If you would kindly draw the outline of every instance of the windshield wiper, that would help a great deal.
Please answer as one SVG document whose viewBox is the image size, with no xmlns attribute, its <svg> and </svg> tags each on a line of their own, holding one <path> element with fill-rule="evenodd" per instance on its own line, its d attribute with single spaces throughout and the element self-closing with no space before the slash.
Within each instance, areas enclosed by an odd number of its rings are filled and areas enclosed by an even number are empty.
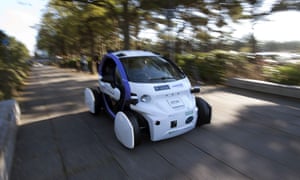
<svg viewBox="0 0 300 180">
<path fill-rule="evenodd" d="M 164 76 L 162 77 L 154 78 L 150 78 L 150 80 L 163 80 L 174 79 L 176 78 L 168 76 Z"/>
</svg>

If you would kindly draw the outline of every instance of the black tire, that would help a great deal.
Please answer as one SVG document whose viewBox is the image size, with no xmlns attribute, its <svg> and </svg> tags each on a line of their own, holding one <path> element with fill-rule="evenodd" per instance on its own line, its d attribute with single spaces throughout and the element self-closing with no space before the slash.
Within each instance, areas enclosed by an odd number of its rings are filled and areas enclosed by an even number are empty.
<svg viewBox="0 0 300 180">
<path fill-rule="evenodd" d="M 203 99 L 199 97 L 196 97 L 196 104 L 198 108 L 198 113 L 197 126 L 201 126 L 205 124 L 209 124 L 211 121 L 212 109 L 210 105 Z"/>
<path fill-rule="evenodd" d="M 133 113 L 129 111 L 126 111 L 124 112 L 130 121 L 133 127 L 134 131 L 134 142 L 135 146 L 139 145 L 141 142 L 141 134 L 140 127 L 139 125 L 137 116 Z"/>
<path fill-rule="evenodd" d="M 91 88 L 92 91 L 95 99 L 94 107 L 95 111 L 95 113 L 90 113 L 93 115 L 98 115 L 101 111 L 103 107 L 103 105 L 101 93 L 99 89 L 97 88 Z"/>
</svg>

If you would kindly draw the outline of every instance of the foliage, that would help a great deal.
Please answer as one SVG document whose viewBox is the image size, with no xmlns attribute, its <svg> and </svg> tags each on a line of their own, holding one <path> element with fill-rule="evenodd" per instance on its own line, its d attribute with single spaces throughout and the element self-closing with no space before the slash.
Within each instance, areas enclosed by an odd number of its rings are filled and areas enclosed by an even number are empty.
<svg viewBox="0 0 300 180">
<path fill-rule="evenodd" d="M 79 67 L 80 65 L 79 60 L 73 59 L 62 59 L 64 60 L 60 60 L 58 63 L 58 65 L 62 68 L 71 68 L 77 69 L 81 68 Z"/>
<path fill-rule="evenodd" d="M 254 26 L 257 21 L 274 12 L 288 10 L 299 10 L 299 1 L 279 0 L 270 4 L 268 8 L 261 8 L 266 3 L 262 0 L 184 0 L 163 1 L 159 0 L 94 0 L 90 1 L 84 0 L 50 0 L 48 7 L 43 17 L 38 36 L 38 48 L 48 51 L 50 55 L 68 56 L 80 53 L 84 53 L 92 56 L 95 54 L 103 54 L 106 50 L 117 49 L 135 49 L 142 46 L 145 39 L 140 39 L 138 35 L 142 30 L 149 29 L 156 31 L 159 35 L 161 47 L 170 53 L 175 50 L 175 53 L 186 52 L 190 49 L 197 51 L 209 51 L 213 49 L 222 49 L 231 39 L 231 34 L 233 30 L 229 25 L 233 22 L 240 22 L 239 19 L 247 19 L 251 21 Z M 251 38 L 251 47 L 244 50 L 256 52 L 257 41 L 252 33 Z M 171 47 L 170 41 L 176 40 L 176 48 Z M 150 35 L 146 40 L 152 39 Z M 181 48 L 177 48 L 178 43 Z"/>
<path fill-rule="evenodd" d="M 120 38 L 123 39 L 123 49 L 129 49 L 140 46 L 138 36 L 141 30 L 150 28 L 165 35 L 161 36 L 163 41 L 167 41 L 170 36 L 166 36 L 166 31 L 171 29 L 178 34 L 173 37 L 178 37 L 180 42 L 185 40 L 179 35 L 188 30 L 193 33 L 186 42 L 192 41 L 196 39 L 202 42 L 208 42 L 214 37 L 209 34 L 213 32 L 223 37 L 222 33 L 224 28 L 227 24 L 240 18 L 243 11 L 243 7 L 240 1 L 228 1 L 216 0 L 212 1 L 200 0 L 171 1 L 135 0 L 95 0 L 91 1 L 81 0 L 51 0 L 43 17 L 38 37 L 38 49 L 46 50 L 53 55 L 67 56 L 82 52 L 90 54 L 91 56 L 95 53 L 100 54 L 98 47 L 103 48 L 102 52 L 111 49 L 120 49 Z M 130 39 L 135 40 L 135 43 L 130 43 Z"/>
<path fill-rule="evenodd" d="M 29 65 L 28 65 L 27 61 L 29 57 L 29 52 L 23 44 L 12 37 L 10 37 L 5 34 L 0 30 L 0 41 L 1 43 L 4 39 L 7 40 L 8 44 L 6 45 L 1 44 L 0 47 L 0 100 L 5 99 L 11 98 L 15 93 L 17 89 L 18 91 L 21 87 L 25 78 L 27 77 L 27 73 L 29 69 Z"/>
<path fill-rule="evenodd" d="M 260 63 L 255 63 L 252 58 L 248 58 L 247 53 L 232 53 L 224 51 L 216 50 L 208 53 L 193 53 L 181 55 L 176 55 L 177 63 L 190 78 L 191 80 L 196 81 L 203 81 L 209 83 L 221 83 L 225 80 L 232 77 L 240 77 L 252 79 L 263 80 L 290 85 L 299 85 L 300 79 L 300 65 L 271 66 L 264 66 Z"/>
<path fill-rule="evenodd" d="M 54 56 L 58 55 L 64 59 L 59 66 L 66 67 L 78 68 L 78 62 L 72 57 L 79 57 L 79 54 L 84 54 L 92 57 L 96 54 L 102 56 L 107 50 L 124 49 L 138 49 L 141 47 L 144 49 L 160 52 L 165 55 L 182 54 L 192 53 L 194 55 L 178 55 L 177 61 L 194 80 L 199 80 L 208 81 L 212 83 L 218 83 L 229 77 L 236 75 L 244 77 L 253 77 L 260 80 L 261 67 L 257 65 L 249 63 L 246 57 L 242 55 L 234 54 L 222 51 L 210 51 L 216 49 L 230 50 L 234 49 L 245 52 L 255 51 L 258 49 L 257 42 L 253 34 L 248 37 L 242 42 L 233 42 L 230 37 L 233 30 L 228 25 L 241 19 L 248 19 L 253 23 L 253 27 L 257 21 L 274 12 L 298 8 L 299 3 L 288 0 L 285 1 L 281 0 L 275 2 L 268 8 L 261 8 L 266 3 L 262 0 L 176 0 L 172 1 L 150 0 L 94 0 L 90 1 L 84 0 L 51 0 L 43 17 L 38 36 L 38 48 L 42 50 L 46 50 L 50 55 Z M 157 34 L 159 39 L 156 43 L 150 35 L 144 39 L 139 39 L 139 32 L 148 29 L 153 29 Z M 196 52 L 210 52 L 208 53 L 194 53 Z M 271 44 L 266 44 L 266 46 L 271 46 Z"/>
<path fill-rule="evenodd" d="M 264 74 L 266 75 L 266 79 L 269 81 L 282 84 L 293 85 L 300 85 L 300 64 L 291 64 L 289 65 L 283 65 L 275 67 L 268 67 L 264 69 Z"/>
<path fill-rule="evenodd" d="M 197 81 L 202 81 L 210 83 L 222 83 L 226 79 L 230 77 L 236 76 L 245 77 L 253 77 L 253 71 L 255 74 L 255 67 L 253 64 L 249 63 L 245 56 L 239 54 L 235 54 L 219 50 L 215 50 L 208 53 L 198 53 L 194 55 L 189 54 L 187 55 L 183 55 L 177 56 L 178 61 L 177 62 L 183 70 L 192 80 Z"/>
<path fill-rule="evenodd" d="M 66 58 L 58 61 L 57 63 L 59 67 L 64 68 L 70 68 L 78 70 L 76 71 L 81 71 L 81 67 L 82 69 L 80 62 L 80 58 L 78 57 L 74 57 L 76 58 Z M 95 73 L 96 71 L 95 66 L 96 66 L 94 61 L 91 58 L 87 58 L 88 65 L 88 69 L 91 73 Z"/>
<path fill-rule="evenodd" d="M 43 17 L 41 26 L 39 30 L 37 45 L 39 49 L 47 51 L 51 56 L 58 55 L 64 57 L 72 55 L 78 55 L 81 53 L 93 55 L 97 51 L 101 51 L 100 47 L 108 45 L 113 48 L 117 43 L 113 42 L 116 37 L 114 23 L 115 22 L 107 17 L 110 12 L 101 7 L 89 6 L 85 4 L 73 2 L 68 2 L 57 0 L 52 0 L 49 4 L 46 12 Z"/>
</svg>

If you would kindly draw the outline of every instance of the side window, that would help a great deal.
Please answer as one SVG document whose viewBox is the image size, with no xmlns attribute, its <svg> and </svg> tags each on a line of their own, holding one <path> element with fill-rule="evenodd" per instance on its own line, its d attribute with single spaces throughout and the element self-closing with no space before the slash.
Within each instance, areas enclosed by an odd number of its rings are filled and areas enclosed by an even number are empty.
<svg viewBox="0 0 300 180">
<path fill-rule="evenodd" d="M 113 87 L 118 87 L 120 90 L 123 87 L 122 82 L 122 78 L 118 69 L 114 61 L 110 59 L 107 59 L 107 60 L 103 66 L 102 76 L 105 77 L 106 80 L 107 78 L 112 86 Z"/>
<path fill-rule="evenodd" d="M 122 86 L 122 79 L 119 71 L 116 67 L 115 70 L 115 76 L 114 74 L 115 78 L 115 85 L 119 88 L 123 87 Z"/>
<path fill-rule="evenodd" d="M 109 59 L 107 59 L 103 66 L 102 71 L 102 75 L 105 80 L 106 81 L 110 83 L 111 83 L 112 86 L 114 86 L 115 78 L 115 71 L 116 65 L 113 60 Z"/>
</svg>

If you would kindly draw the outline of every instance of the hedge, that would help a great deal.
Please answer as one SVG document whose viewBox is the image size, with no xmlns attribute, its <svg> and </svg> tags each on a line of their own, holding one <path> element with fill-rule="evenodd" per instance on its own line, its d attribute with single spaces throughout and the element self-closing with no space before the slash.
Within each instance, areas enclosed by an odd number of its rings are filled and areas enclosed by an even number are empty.
<svg viewBox="0 0 300 180">
<path fill-rule="evenodd" d="M 177 63 L 190 78 L 194 81 L 202 81 L 213 84 L 220 83 L 224 82 L 224 80 L 230 77 L 234 77 L 238 76 L 241 77 L 245 77 L 254 76 L 251 73 L 255 66 L 248 62 L 246 56 L 231 53 L 223 51 L 216 50 L 208 53 L 200 53 L 184 55 L 177 55 Z"/>
<path fill-rule="evenodd" d="M 80 59 L 78 58 L 79 59 L 74 58 L 76 59 L 65 59 L 58 61 L 58 63 L 59 67 L 64 68 L 71 68 L 75 69 L 79 71 L 81 70 Z M 89 72 L 94 73 L 98 72 L 97 71 L 95 67 L 94 68 L 95 64 L 91 59 L 92 58 L 87 58 Z"/>
<path fill-rule="evenodd" d="M 233 77 L 237 77 L 261 80 L 265 80 L 284 84 L 295 85 L 300 85 L 300 65 L 288 65 L 284 66 L 272 67 L 271 70 L 264 68 L 263 64 L 255 62 L 251 59 L 247 59 L 247 56 L 239 53 L 231 53 L 226 51 L 217 50 L 206 53 L 182 54 L 176 56 L 176 62 L 181 68 L 193 83 L 206 82 L 204 83 L 215 84 L 223 83 L 227 79 Z M 60 67 L 69 68 L 74 68 L 80 70 L 80 66 L 79 59 L 70 59 L 68 60 L 62 60 L 58 63 Z M 92 68 L 93 64 L 89 58 L 88 60 L 89 66 L 89 70 L 93 72 Z"/>
<path fill-rule="evenodd" d="M 264 69 L 264 73 L 266 77 L 267 80 L 273 82 L 282 84 L 293 85 L 300 85 L 300 64 L 290 64 L 288 65 L 282 65 L 274 67 L 268 67 Z"/>
<path fill-rule="evenodd" d="M 21 88 L 24 83 L 24 81 L 28 74 L 29 68 L 28 64 L 25 64 L 24 62 L 24 64 L 13 67 L 4 66 L 0 66 L 0 100 L 9 99 L 16 95 L 17 90 L 21 90 Z"/>
</svg>

